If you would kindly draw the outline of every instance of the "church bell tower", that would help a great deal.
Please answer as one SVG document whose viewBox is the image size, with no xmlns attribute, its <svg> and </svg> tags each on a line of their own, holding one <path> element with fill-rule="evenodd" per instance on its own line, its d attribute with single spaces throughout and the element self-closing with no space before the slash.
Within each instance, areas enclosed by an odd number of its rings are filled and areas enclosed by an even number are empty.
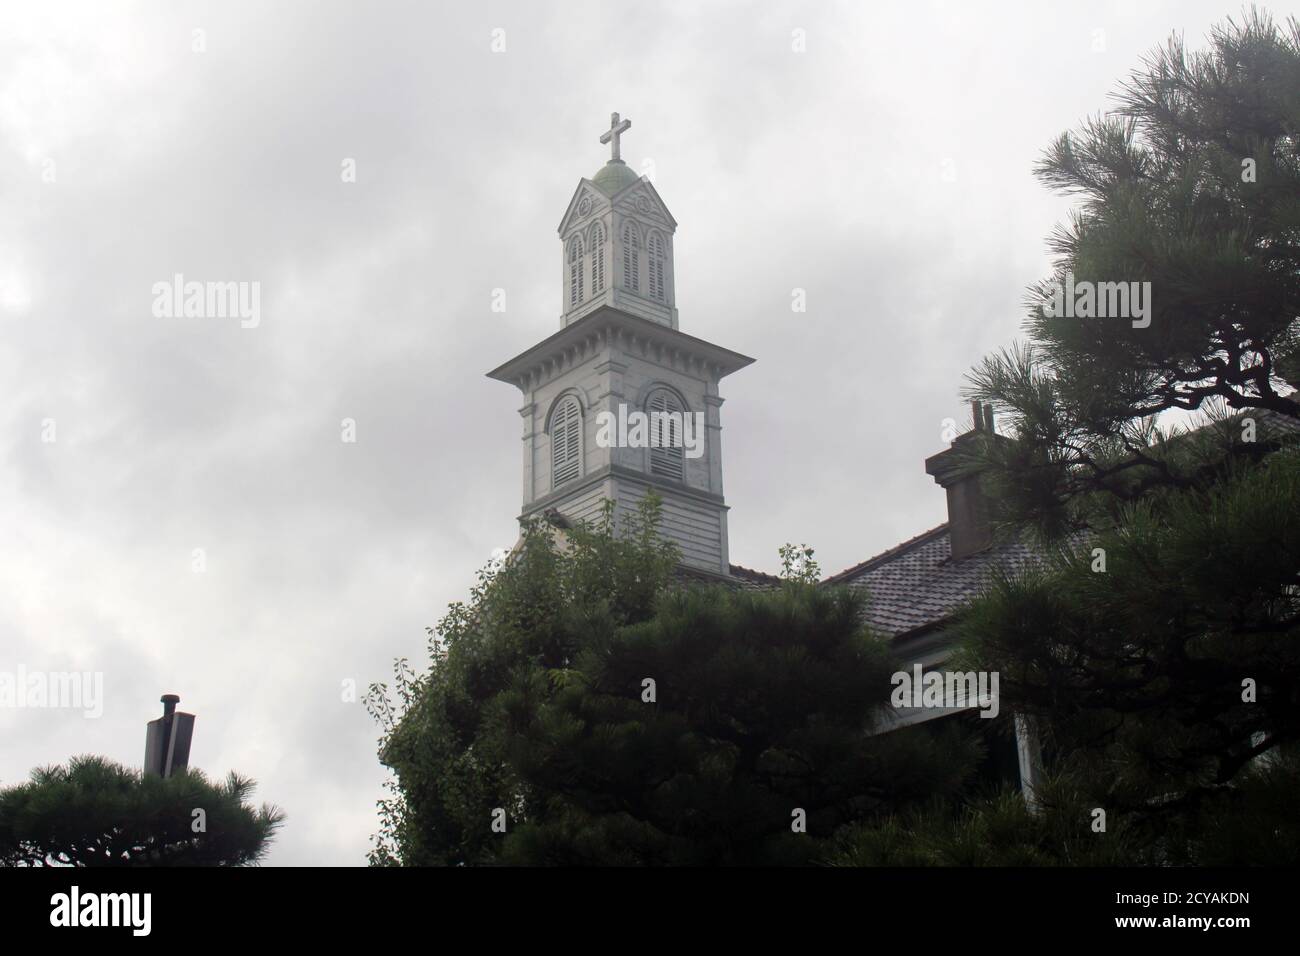
<svg viewBox="0 0 1300 956">
<path fill-rule="evenodd" d="M 652 488 L 665 502 L 660 533 L 678 543 L 684 565 L 718 575 L 729 575 L 727 511 L 722 488 L 719 382 L 754 360 L 679 331 L 672 242 L 677 224 L 649 180 L 634 173 L 622 160 L 620 138 L 632 125 L 615 113 L 599 142 L 610 144 L 611 158 L 593 177 L 581 179 L 558 227 L 562 256 L 562 311 L 559 331 L 489 373 L 489 377 L 515 385 L 523 394 L 523 519 L 553 509 L 573 522 L 596 518 L 605 498 L 614 500 L 616 523 Z"/>
</svg>

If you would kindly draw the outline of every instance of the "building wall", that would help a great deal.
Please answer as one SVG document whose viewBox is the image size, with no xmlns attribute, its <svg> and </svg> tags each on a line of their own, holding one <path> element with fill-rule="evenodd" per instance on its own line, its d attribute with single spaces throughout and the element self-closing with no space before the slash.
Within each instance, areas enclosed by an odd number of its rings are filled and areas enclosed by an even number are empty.
<svg viewBox="0 0 1300 956">
<path fill-rule="evenodd" d="M 663 500 L 663 514 L 660 530 L 665 537 L 675 542 L 681 550 L 683 564 L 718 573 L 728 573 L 726 510 L 724 505 L 701 500 L 678 493 L 662 483 L 652 484 L 620 476 L 615 514 L 617 522 L 634 510 L 652 487 Z"/>
<path fill-rule="evenodd" d="M 524 507 L 552 493 L 552 466 L 550 437 L 546 431 L 548 418 L 558 398 L 568 391 L 577 395 L 583 410 L 582 448 L 583 452 L 583 475 L 592 474 L 609 463 L 609 450 L 600 448 L 595 441 L 596 430 L 595 419 L 599 397 L 608 389 L 604 382 L 607 377 L 598 370 L 604 355 L 599 351 L 585 361 L 534 390 L 530 401 L 521 412 L 524 417 L 525 478 Z"/>
<path fill-rule="evenodd" d="M 725 574 L 728 570 L 726 510 L 722 500 L 719 409 L 721 404 L 715 383 L 674 363 L 672 357 L 607 346 L 534 389 L 522 410 L 524 455 L 523 514 L 535 514 L 552 507 L 572 520 L 591 520 L 599 515 L 601 500 L 606 497 L 616 500 L 616 522 L 623 520 L 652 486 L 664 500 L 662 532 L 681 547 L 683 564 Z M 701 454 L 697 459 L 683 455 L 683 481 L 649 474 L 649 448 L 612 446 L 604 449 L 597 444 L 598 412 L 609 412 L 617 421 L 620 403 L 630 412 L 643 411 L 646 400 L 657 386 L 666 386 L 679 396 L 687 414 L 702 416 Z M 558 399 L 567 394 L 576 395 L 583 409 L 582 432 L 583 474 L 557 489 L 552 488 L 551 440 L 546 425 Z"/>
<path fill-rule="evenodd" d="M 982 772 L 990 773 L 1016 783 L 1031 804 L 1040 781 L 1042 758 L 1036 728 L 1032 720 L 1002 707 L 999 700 L 997 715 L 985 718 L 980 707 L 894 707 L 888 704 L 879 712 L 872 732 L 883 733 L 937 720 L 962 718 L 974 722 L 970 725 L 985 732 L 990 753 Z M 951 669 L 946 666 L 956 644 L 956 636 L 942 628 L 912 637 L 904 637 L 896 641 L 893 648 L 904 672 L 911 674 L 916 663 L 921 665 L 923 674 L 931 672 L 945 673 Z"/>
<path fill-rule="evenodd" d="M 616 357 L 625 370 L 611 378 L 609 395 L 605 406 L 616 415 L 619 403 L 626 403 L 629 410 L 643 410 L 645 400 L 656 384 L 668 386 L 683 399 L 687 413 L 704 413 L 703 455 L 695 459 L 684 457 L 683 466 L 684 484 L 689 488 L 721 495 L 722 491 L 716 408 L 710 406 L 706 396 L 717 392 L 707 381 L 650 357 L 631 354 L 622 350 Z M 649 450 L 644 448 L 619 448 L 614 450 L 611 462 L 639 472 L 647 472 L 649 467 Z"/>
</svg>

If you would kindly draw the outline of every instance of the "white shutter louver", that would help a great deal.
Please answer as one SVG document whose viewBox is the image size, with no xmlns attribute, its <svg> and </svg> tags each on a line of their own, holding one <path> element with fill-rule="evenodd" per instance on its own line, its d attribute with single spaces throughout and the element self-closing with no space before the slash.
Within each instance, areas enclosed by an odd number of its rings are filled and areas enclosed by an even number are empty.
<svg viewBox="0 0 1300 956">
<path fill-rule="evenodd" d="M 650 474 L 682 481 L 684 473 L 684 454 L 682 428 L 682 406 L 669 391 L 659 390 L 651 395 L 647 405 L 651 429 Z"/>
<path fill-rule="evenodd" d="M 639 291 L 639 269 L 640 249 L 639 236 L 634 226 L 629 223 L 624 226 L 622 239 L 623 255 L 624 287 L 630 291 L 635 292 Z"/>
<path fill-rule="evenodd" d="M 605 237 L 603 226 L 597 222 L 593 228 L 591 240 L 592 254 L 592 295 L 598 294 L 604 290 L 605 284 L 605 255 L 604 251 Z"/>
<path fill-rule="evenodd" d="M 551 432 L 552 456 L 552 488 L 578 477 L 580 472 L 581 458 L 581 413 L 576 400 L 569 398 L 556 411 L 552 421 Z"/>
<path fill-rule="evenodd" d="M 664 280 L 665 258 L 665 244 L 659 232 L 651 232 L 647 245 L 648 257 L 648 291 L 650 296 L 661 301 L 665 301 L 665 284 Z"/>
<path fill-rule="evenodd" d="M 583 249 L 581 239 L 576 236 L 570 243 L 568 256 L 569 266 L 570 298 L 570 307 L 575 306 L 583 301 Z"/>
</svg>

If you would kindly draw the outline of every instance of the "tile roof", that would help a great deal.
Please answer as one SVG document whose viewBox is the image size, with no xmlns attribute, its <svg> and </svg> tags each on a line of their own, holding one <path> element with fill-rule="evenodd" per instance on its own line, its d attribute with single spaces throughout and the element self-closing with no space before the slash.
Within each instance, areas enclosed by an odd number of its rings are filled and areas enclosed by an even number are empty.
<svg viewBox="0 0 1300 956">
<path fill-rule="evenodd" d="M 733 564 L 729 564 L 730 573 L 733 578 L 743 582 L 742 587 L 751 590 L 770 590 L 780 586 L 783 581 L 780 577 Z"/>
<path fill-rule="evenodd" d="M 1042 561 L 1029 545 L 1019 542 L 1003 543 L 953 562 L 948 527 L 946 522 L 825 580 L 822 585 L 841 584 L 866 592 L 868 600 L 863 622 L 884 636 L 893 638 L 942 624 L 981 592 L 995 569 L 1020 572 Z M 1265 409 L 1250 410 L 1261 426 L 1260 441 L 1276 441 L 1300 435 L 1300 422 Z M 1231 417 L 1233 423 L 1247 416 L 1244 412 Z"/>
<path fill-rule="evenodd" d="M 782 580 L 776 576 L 735 565 L 730 563 L 728 576 L 683 565 L 679 565 L 675 570 L 676 579 L 693 583 L 720 584 L 738 590 L 765 591 L 772 590 L 780 586 Z"/>
<path fill-rule="evenodd" d="M 865 593 L 868 599 L 863 622 L 881 635 L 892 638 L 934 626 L 949 618 L 983 590 L 992 572 L 998 569 L 1016 572 L 1037 564 L 1039 559 L 1028 545 L 1020 542 L 1001 543 L 958 560 L 952 560 L 948 524 L 945 523 L 826 580 L 823 584 L 842 584 Z"/>
</svg>

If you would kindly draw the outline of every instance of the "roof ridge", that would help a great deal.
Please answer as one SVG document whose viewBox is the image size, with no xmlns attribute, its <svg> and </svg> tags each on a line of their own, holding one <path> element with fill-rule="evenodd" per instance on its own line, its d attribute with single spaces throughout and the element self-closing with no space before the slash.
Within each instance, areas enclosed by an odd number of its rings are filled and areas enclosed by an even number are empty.
<svg viewBox="0 0 1300 956">
<path fill-rule="evenodd" d="M 782 579 L 778 576 L 766 572 L 762 572 L 732 563 L 729 563 L 729 567 L 733 576 L 742 577 L 749 577 L 756 580 L 769 581 L 775 583 L 781 583 Z"/>
</svg>

